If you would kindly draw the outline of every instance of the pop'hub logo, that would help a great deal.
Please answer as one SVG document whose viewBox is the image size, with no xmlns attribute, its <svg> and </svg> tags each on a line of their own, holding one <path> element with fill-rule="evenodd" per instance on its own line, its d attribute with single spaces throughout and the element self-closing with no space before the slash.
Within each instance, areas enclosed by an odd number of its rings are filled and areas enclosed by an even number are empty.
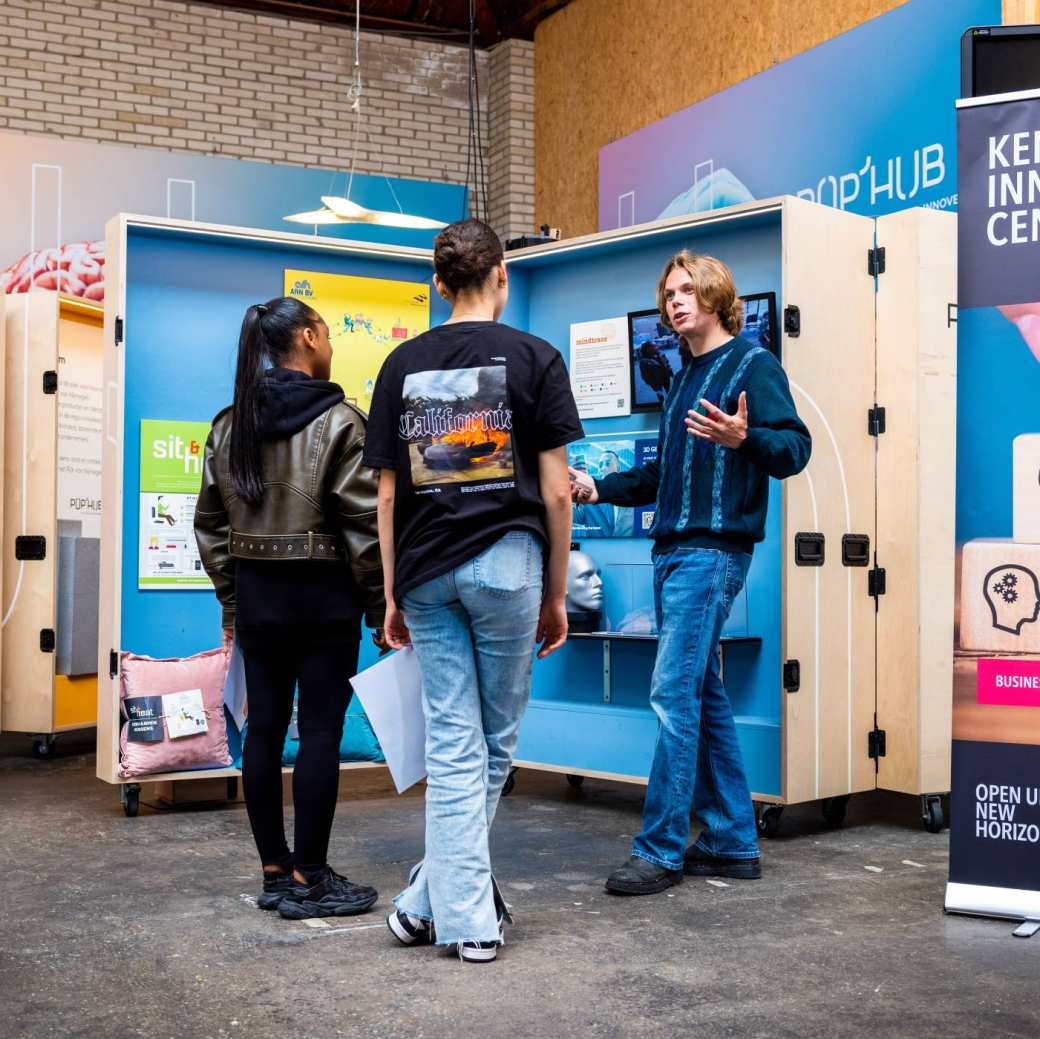
<svg viewBox="0 0 1040 1039">
<path fill-rule="evenodd" d="M 152 458 L 157 461 L 181 462 L 183 467 L 183 474 L 201 476 L 202 450 L 202 444 L 194 438 L 186 441 L 176 434 L 171 433 L 167 437 L 153 440 L 152 445 Z"/>
</svg>

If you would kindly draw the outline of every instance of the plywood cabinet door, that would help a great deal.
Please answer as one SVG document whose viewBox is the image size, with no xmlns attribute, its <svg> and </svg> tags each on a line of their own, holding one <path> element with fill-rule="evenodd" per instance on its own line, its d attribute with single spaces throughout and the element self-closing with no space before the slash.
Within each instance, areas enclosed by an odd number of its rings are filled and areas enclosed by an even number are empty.
<svg viewBox="0 0 1040 1039">
<path fill-rule="evenodd" d="M 843 563 L 843 538 L 848 534 L 868 539 L 871 562 L 875 537 L 875 446 L 868 432 L 868 412 L 874 402 L 875 281 L 868 271 L 868 251 L 873 245 L 873 220 L 795 199 L 784 199 L 782 304 L 798 308 L 800 334 L 783 336 L 783 361 L 796 407 L 813 435 L 813 454 L 806 471 L 784 482 L 783 632 L 784 660 L 799 661 L 800 689 L 784 694 L 784 798 L 794 803 L 870 789 L 875 784 L 875 764 L 868 756 L 868 734 L 873 727 L 875 687 L 875 605 L 868 593 L 868 567 Z M 797 565 L 796 535 L 823 535 L 823 565 Z"/>
<path fill-rule="evenodd" d="M 4 437 L 5 445 L 3 531 L 3 650 L 2 673 L 3 721 L 5 731 L 44 733 L 53 731 L 54 652 L 42 649 L 41 633 L 55 630 L 57 543 L 56 539 L 57 393 L 45 391 L 45 374 L 58 371 L 58 324 L 59 302 L 57 293 L 40 291 L 8 296 L 5 317 L 6 336 Z M 43 559 L 16 559 L 19 537 L 43 538 Z"/>
</svg>

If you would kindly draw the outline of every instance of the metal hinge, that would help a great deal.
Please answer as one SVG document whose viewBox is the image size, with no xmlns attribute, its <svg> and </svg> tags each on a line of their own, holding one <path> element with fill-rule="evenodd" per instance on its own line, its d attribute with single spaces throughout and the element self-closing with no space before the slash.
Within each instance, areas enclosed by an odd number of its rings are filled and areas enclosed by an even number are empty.
<svg viewBox="0 0 1040 1039">
<path fill-rule="evenodd" d="M 793 659 L 785 662 L 783 666 L 783 685 L 785 690 L 790 693 L 799 691 L 800 687 L 800 661 Z"/>
<path fill-rule="evenodd" d="M 124 325 L 122 317 L 116 316 L 114 324 L 114 341 L 117 346 L 123 342 L 124 334 Z"/>
<path fill-rule="evenodd" d="M 868 595 L 876 600 L 881 596 L 886 594 L 886 569 L 875 566 L 868 573 Z"/>
<path fill-rule="evenodd" d="M 20 535 L 15 538 L 15 560 L 42 560 L 46 558 L 46 540 L 45 536 L 27 535 Z"/>
<path fill-rule="evenodd" d="M 886 731 L 878 728 L 876 722 L 873 731 L 868 733 L 868 757 L 876 761 L 881 757 L 886 756 Z"/>
<path fill-rule="evenodd" d="M 114 650 L 110 650 L 109 665 L 109 677 L 114 678 L 118 675 L 119 667 L 119 656 L 118 652 Z"/>
<path fill-rule="evenodd" d="M 784 308 L 783 317 L 784 331 L 787 336 L 794 338 L 800 336 L 800 308 L 794 305 L 789 305 Z"/>
<path fill-rule="evenodd" d="M 886 411 L 885 406 L 876 406 L 868 410 L 868 435 L 875 437 L 885 433 L 886 431 Z"/>
<path fill-rule="evenodd" d="M 58 387 L 58 375 L 56 371 L 51 370 L 43 372 L 42 381 L 42 390 L 45 395 L 49 395 L 56 394 Z"/>
<path fill-rule="evenodd" d="M 55 631 L 48 628 L 40 630 L 40 650 L 47 653 L 54 652 L 56 644 Z"/>
<path fill-rule="evenodd" d="M 886 268 L 886 251 L 884 246 L 868 249 L 868 274 L 873 277 L 884 273 Z"/>
</svg>

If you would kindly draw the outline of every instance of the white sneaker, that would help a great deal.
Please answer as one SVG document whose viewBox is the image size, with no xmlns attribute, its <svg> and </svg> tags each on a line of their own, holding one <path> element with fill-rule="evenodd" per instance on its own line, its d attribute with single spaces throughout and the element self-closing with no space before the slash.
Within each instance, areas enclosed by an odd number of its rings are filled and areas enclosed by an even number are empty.
<svg viewBox="0 0 1040 1039">
<path fill-rule="evenodd" d="M 434 944 L 435 936 L 433 923 L 408 914 L 398 909 L 388 915 L 386 921 L 388 928 L 397 940 L 407 946 Z"/>
<path fill-rule="evenodd" d="M 461 961 L 473 963 L 485 963 L 494 961 L 497 955 L 498 942 L 490 942 L 471 940 L 457 941 L 457 953 Z"/>
</svg>

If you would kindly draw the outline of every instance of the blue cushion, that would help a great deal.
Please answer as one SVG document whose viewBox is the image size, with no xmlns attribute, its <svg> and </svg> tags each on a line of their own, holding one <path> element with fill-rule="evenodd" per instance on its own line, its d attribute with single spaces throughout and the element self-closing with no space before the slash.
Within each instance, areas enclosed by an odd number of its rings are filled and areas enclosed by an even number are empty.
<svg viewBox="0 0 1040 1039">
<path fill-rule="evenodd" d="M 339 758 L 341 762 L 384 762 L 385 758 L 374 732 L 358 697 L 352 696 L 344 724 L 344 728 L 339 750 Z M 287 734 L 283 751 L 283 765 L 290 766 L 295 764 L 300 740 L 292 738 Z M 241 749 L 245 742 L 248 725 L 248 721 L 243 727 L 236 747 L 232 746 L 235 767 L 242 768 Z M 231 732 L 236 731 L 232 724 L 229 728 L 229 744 L 231 741 Z"/>
</svg>

